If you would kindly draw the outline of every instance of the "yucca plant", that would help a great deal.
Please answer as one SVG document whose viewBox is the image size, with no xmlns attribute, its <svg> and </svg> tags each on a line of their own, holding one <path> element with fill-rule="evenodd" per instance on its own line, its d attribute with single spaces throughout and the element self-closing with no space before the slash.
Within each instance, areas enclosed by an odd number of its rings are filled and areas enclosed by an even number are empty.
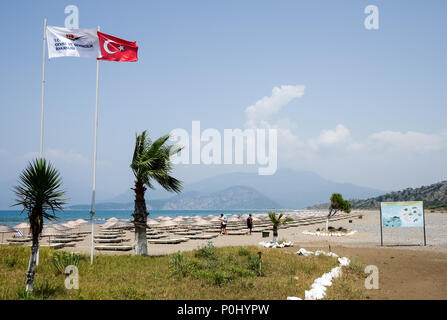
<svg viewBox="0 0 447 320">
<path fill-rule="evenodd" d="M 133 222 L 135 226 L 135 236 L 136 240 L 135 253 L 138 255 L 147 255 L 147 240 L 146 236 L 147 220 L 148 214 L 145 199 L 145 192 L 147 188 L 155 189 L 154 180 L 166 190 L 178 193 L 182 190 L 182 182 L 171 176 L 172 168 L 172 163 L 170 157 L 180 152 L 183 148 L 172 145 L 166 145 L 170 135 L 165 135 L 152 142 L 147 135 L 147 131 L 143 131 L 140 135 L 136 134 L 136 142 L 131 165 L 130 166 L 135 177 L 134 185 L 135 199 L 135 204 L 133 216 Z"/>
<path fill-rule="evenodd" d="M 53 264 L 58 271 L 63 274 L 65 274 L 65 270 L 67 266 L 71 265 L 78 266 L 79 262 L 81 258 L 81 255 L 76 253 L 71 253 L 64 251 L 55 251 L 52 256 L 53 260 Z"/>
<path fill-rule="evenodd" d="M 32 237 L 32 243 L 31 252 L 26 279 L 26 291 L 32 291 L 34 284 L 35 269 L 39 245 L 39 240 L 43 227 L 44 218 L 50 220 L 56 219 L 55 212 L 63 210 L 62 206 L 68 201 L 63 198 L 65 191 L 61 190 L 62 184 L 62 180 L 58 171 L 49 163 L 45 159 L 41 158 L 30 162 L 20 175 L 18 185 L 14 187 L 14 191 L 17 197 L 14 206 L 22 206 L 22 212 L 27 212 L 30 225 L 30 229 Z"/>
<path fill-rule="evenodd" d="M 283 213 L 282 213 L 278 215 L 274 212 L 272 211 L 268 213 L 269 217 L 269 218 L 273 225 L 273 242 L 278 242 L 278 227 L 282 224 L 293 221 L 293 219 L 291 218 L 283 218 Z"/>
</svg>

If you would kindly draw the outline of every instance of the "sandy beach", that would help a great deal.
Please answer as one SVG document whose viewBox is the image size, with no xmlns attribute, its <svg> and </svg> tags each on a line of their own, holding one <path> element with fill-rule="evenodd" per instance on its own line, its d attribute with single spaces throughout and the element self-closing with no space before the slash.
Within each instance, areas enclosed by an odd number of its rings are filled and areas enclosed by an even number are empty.
<svg viewBox="0 0 447 320">
<path fill-rule="evenodd" d="M 357 232 L 349 236 L 337 237 L 320 236 L 303 234 L 304 231 L 314 232 L 318 229 L 323 230 L 326 223 L 318 223 L 310 225 L 285 228 L 279 230 L 279 238 L 293 242 L 295 248 L 302 247 L 321 247 L 336 246 L 370 248 L 380 248 L 380 234 L 379 211 L 361 211 L 362 218 L 356 218 L 331 221 L 330 225 L 336 228 L 343 227 Z M 447 253 L 447 213 L 426 213 L 426 234 L 427 246 L 423 247 L 423 228 L 389 228 L 383 230 L 384 247 L 407 250 L 420 251 L 426 251 Z M 212 240 L 213 244 L 218 247 L 226 246 L 259 245 L 259 242 L 271 240 L 272 233 L 271 230 L 268 238 L 263 238 L 261 232 L 255 232 L 250 235 L 220 235 Z M 161 255 L 173 253 L 179 251 L 193 250 L 207 244 L 209 240 L 199 239 L 190 239 L 189 241 L 176 244 L 148 244 L 148 255 Z M 65 250 L 79 253 L 90 254 L 91 235 L 88 233 L 82 241 L 76 243 L 76 247 L 66 247 Z M 134 233 L 130 231 L 125 231 L 126 244 L 135 245 Z M 95 250 L 95 254 L 132 254 L 132 251 L 121 252 L 117 251 L 101 251 Z M 91 231 L 91 225 L 86 224 L 81 226 L 75 231 L 87 232 Z M 101 225 L 97 224 L 95 228 L 95 235 L 101 231 Z M 14 234 L 5 233 L 4 242 Z M 48 244 L 48 237 L 43 237 L 41 243 Z"/>
<path fill-rule="evenodd" d="M 388 228 L 383 231 L 384 247 L 380 245 L 379 211 L 362 211 L 344 219 L 330 222 L 330 226 L 343 228 L 356 231 L 353 235 L 339 237 L 333 236 L 320 236 L 304 234 L 304 231 L 314 232 L 318 229 L 323 230 L 326 223 L 319 223 L 303 226 L 285 228 L 279 230 L 279 239 L 293 242 L 293 247 L 278 249 L 268 249 L 258 245 L 262 241 L 271 240 L 272 236 L 271 230 L 268 238 L 263 238 L 262 233 L 258 232 L 248 235 L 220 235 L 211 240 L 216 247 L 233 246 L 258 246 L 260 250 L 283 250 L 294 254 L 299 248 L 305 248 L 309 250 L 321 249 L 326 251 L 330 249 L 340 255 L 359 260 L 365 265 L 376 265 L 380 271 L 380 289 L 368 291 L 368 299 L 445 299 L 447 295 L 447 213 L 426 213 L 426 234 L 427 246 L 423 246 L 423 230 L 419 228 Z M 196 249 L 207 244 L 209 240 L 190 240 L 176 244 L 148 244 L 148 254 L 152 256 L 164 255 L 182 251 L 187 251 Z M 85 238 L 73 247 L 67 247 L 63 250 L 90 255 L 91 234 L 86 234 Z M 95 250 L 95 255 L 132 255 L 134 251 L 101 251 Z M 133 231 L 125 231 L 126 246 L 135 244 Z M 87 232 L 91 230 L 91 226 L 86 224 L 81 226 L 76 231 Z M 99 234 L 101 230 L 101 225 L 95 225 L 95 234 Z M 43 245 L 48 244 L 48 237 L 41 240 Z M 10 238 L 13 234 L 5 234 L 4 239 Z M 363 283 L 356 283 L 357 286 L 363 286 Z"/>
</svg>

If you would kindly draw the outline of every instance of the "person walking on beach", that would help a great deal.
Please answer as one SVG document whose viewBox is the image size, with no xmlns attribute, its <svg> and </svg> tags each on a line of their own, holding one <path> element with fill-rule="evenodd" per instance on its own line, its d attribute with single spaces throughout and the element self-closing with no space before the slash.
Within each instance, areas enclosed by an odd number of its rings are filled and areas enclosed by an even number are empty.
<svg viewBox="0 0 447 320">
<path fill-rule="evenodd" d="M 227 219 L 226 215 L 222 214 L 221 215 L 221 234 L 227 234 L 226 225 L 227 227 Z"/>
<path fill-rule="evenodd" d="M 246 223 L 247 221 L 248 234 L 250 235 L 252 234 L 253 222 L 252 214 L 249 214 L 249 218 L 248 216 Z"/>
</svg>

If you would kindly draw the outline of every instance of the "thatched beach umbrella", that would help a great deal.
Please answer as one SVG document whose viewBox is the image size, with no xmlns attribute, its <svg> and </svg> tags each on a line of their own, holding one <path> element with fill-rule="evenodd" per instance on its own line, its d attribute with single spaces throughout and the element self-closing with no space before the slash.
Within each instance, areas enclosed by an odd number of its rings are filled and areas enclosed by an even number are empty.
<svg viewBox="0 0 447 320">
<path fill-rule="evenodd" d="M 167 221 L 164 221 L 162 222 L 157 226 L 162 227 L 170 227 L 177 226 L 178 224 L 178 223 L 171 220 Z"/>
<path fill-rule="evenodd" d="M 52 226 L 48 226 L 50 227 L 44 227 L 41 234 L 42 237 L 49 237 L 49 244 L 51 244 L 51 237 L 64 236 L 67 234 L 63 231 L 57 229 Z"/>
<path fill-rule="evenodd" d="M 162 221 L 168 221 L 172 220 L 172 218 L 168 216 L 163 216 L 159 217 L 159 220 Z"/>
<path fill-rule="evenodd" d="M 241 220 L 239 216 L 233 216 L 235 215 L 231 216 L 228 220 L 228 222 L 240 222 Z"/>
<path fill-rule="evenodd" d="M 182 216 L 178 216 L 180 217 L 177 217 L 171 220 L 178 223 L 180 223 L 180 224 L 185 222 L 184 218 Z"/>
<path fill-rule="evenodd" d="M 5 225 L 1 225 L 0 228 L 0 233 L 2 234 L 2 238 L 1 243 L 3 243 L 3 239 L 4 233 L 11 233 L 16 232 L 16 230 L 10 227 Z"/>
<path fill-rule="evenodd" d="M 23 230 L 23 231 L 27 230 L 29 235 L 30 231 L 30 224 L 26 222 L 23 222 L 13 227 L 16 230 Z M 21 233 L 24 234 L 24 232 Z"/>
<path fill-rule="evenodd" d="M 77 222 L 73 221 L 67 221 L 67 222 L 60 224 L 63 226 L 70 228 L 76 228 L 80 225 Z"/>
<path fill-rule="evenodd" d="M 23 222 L 13 227 L 15 229 L 28 229 L 30 228 L 30 224 L 25 222 Z"/>
<path fill-rule="evenodd" d="M 66 225 L 60 224 L 51 224 L 50 227 L 52 227 L 59 231 L 66 232 L 70 231 L 74 228 L 72 227 L 70 227 Z"/>
<path fill-rule="evenodd" d="M 220 217 L 219 216 L 215 216 L 215 217 L 208 221 L 212 222 L 217 223 L 215 222 L 220 222 Z"/>
<path fill-rule="evenodd" d="M 117 222 L 113 222 L 105 227 L 103 228 L 108 229 L 123 229 L 132 227 L 133 225 L 132 223 L 123 221 L 115 221 Z"/>
<path fill-rule="evenodd" d="M 210 221 L 202 219 L 198 219 L 192 223 L 191 224 L 191 225 L 198 226 L 208 226 L 213 224 Z"/>
<path fill-rule="evenodd" d="M 157 226 L 161 223 L 153 219 L 149 219 L 147 222 L 147 226 L 152 227 Z"/>
<path fill-rule="evenodd" d="M 85 224 L 89 222 L 83 219 L 78 219 L 73 222 L 75 222 L 79 225 Z"/>
</svg>

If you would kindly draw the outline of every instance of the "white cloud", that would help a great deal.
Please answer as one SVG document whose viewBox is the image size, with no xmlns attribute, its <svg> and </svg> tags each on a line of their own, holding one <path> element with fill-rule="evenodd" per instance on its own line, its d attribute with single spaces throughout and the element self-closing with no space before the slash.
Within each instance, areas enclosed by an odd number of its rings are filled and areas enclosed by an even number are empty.
<svg viewBox="0 0 447 320">
<path fill-rule="evenodd" d="M 410 131 L 405 133 L 389 130 L 372 133 L 366 138 L 359 140 L 355 139 L 355 133 L 351 133 L 348 127 L 341 123 L 337 124 L 334 128 L 324 129 L 316 136 L 305 140 L 300 138 L 296 131 L 296 123 L 289 118 L 281 117 L 280 112 L 282 108 L 295 99 L 302 97 L 306 86 L 286 85 L 272 88 L 272 96 L 264 97 L 245 109 L 246 121 L 244 125 L 248 128 L 257 128 L 276 129 L 278 138 L 278 156 L 282 165 L 300 169 L 304 168 L 322 172 L 329 170 L 328 163 L 354 163 L 359 166 L 362 164 L 368 168 L 371 168 L 371 157 L 379 154 L 387 159 L 387 164 L 391 166 L 396 164 L 397 159 L 393 152 L 395 150 L 408 155 L 424 152 L 428 155 L 431 152 L 443 149 L 447 151 L 447 131 L 437 134 L 431 134 Z"/>
<path fill-rule="evenodd" d="M 246 127 L 252 128 L 258 126 L 261 121 L 265 121 L 272 115 L 280 111 L 281 108 L 289 103 L 293 100 L 302 97 L 304 94 L 305 86 L 299 85 L 282 85 L 282 86 L 272 88 L 272 96 L 266 96 L 259 100 L 253 105 L 247 107 L 245 111 L 246 117 Z"/>
<path fill-rule="evenodd" d="M 398 151 L 407 151 L 418 152 L 435 151 L 443 149 L 447 147 L 447 131 L 440 134 L 428 134 L 419 132 L 409 131 L 405 133 L 387 130 L 388 131 L 383 131 L 372 134 L 369 138 L 373 148 L 386 148 L 391 150 L 394 149 Z"/>
<path fill-rule="evenodd" d="M 349 130 L 342 124 L 338 124 L 334 130 L 323 130 L 321 134 L 317 138 L 309 139 L 308 143 L 311 149 L 316 151 L 322 147 L 330 147 L 344 145 L 351 145 L 351 135 Z"/>
</svg>

